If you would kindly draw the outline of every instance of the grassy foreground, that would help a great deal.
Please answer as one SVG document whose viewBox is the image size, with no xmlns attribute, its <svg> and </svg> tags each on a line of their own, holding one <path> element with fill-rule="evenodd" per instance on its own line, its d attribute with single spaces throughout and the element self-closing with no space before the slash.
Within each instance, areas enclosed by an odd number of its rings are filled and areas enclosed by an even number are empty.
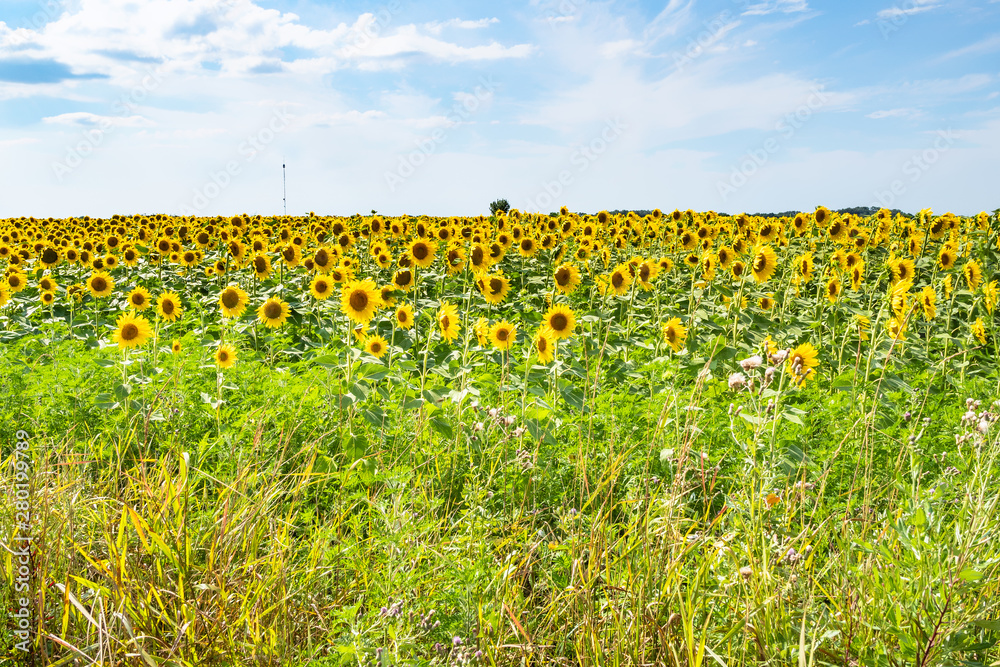
<svg viewBox="0 0 1000 667">
<path fill-rule="evenodd" d="M 182 340 L 188 351 L 151 350 L 127 362 L 116 348 L 93 348 L 57 329 L 7 344 L 1 360 L 4 497 L 13 497 L 16 431 L 29 434 L 32 528 L 31 574 L 32 652 L 7 655 L 36 664 L 170 665 L 303 664 L 870 665 L 996 664 L 1000 657 L 1000 480 L 996 365 L 954 357 L 895 364 L 893 340 L 881 341 L 885 362 L 866 375 L 863 357 L 843 374 L 794 388 L 780 363 L 766 388 L 764 365 L 743 372 L 753 390 L 729 378 L 752 348 L 714 356 L 661 356 L 621 339 L 610 315 L 601 347 L 584 343 L 582 356 L 542 367 L 492 354 L 467 374 L 447 350 L 430 356 L 426 377 L 412 364 L 386 365 L 356 349 L 276 359 L 247 350 L 235 366 L 220 372 L 196 340 Z M 5 548 L 3 605 L 14 610 L 17 563 Z M 4 503 L 0 521 L 4 536 L 16 533 L 14 503 Z M 5 645 L 19 641 L 7 626 Z"/>
</svg>

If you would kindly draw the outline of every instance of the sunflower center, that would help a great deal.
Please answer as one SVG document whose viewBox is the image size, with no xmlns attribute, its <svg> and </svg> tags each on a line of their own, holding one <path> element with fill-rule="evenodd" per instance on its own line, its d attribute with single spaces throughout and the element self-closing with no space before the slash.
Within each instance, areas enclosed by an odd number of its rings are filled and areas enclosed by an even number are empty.
<svg viewBox="0 0 1000 667">
<path fill-rule="evenodd" d="M 223 292 L 221 299 L 222 302 L 225 307 L 231 309 L 236 307 L 239 302 L 239 295 L 234 289 L 228 289 Z"/>
<path fill-rule="evenodd" d="M 140 293 L 132 295 L 131 301 L 134 306 L 140 306 L 144 305 L 145 301 L 145 297 Z"/>
<path fill-rule="evenodd" d="M 324 281 L 321 280 L 316 283 L 315 288 L 317 293 L 322 294 L 326 293 L 329 289 L 329 285 Z"/>
<path fill-rule="evenodd" d="M 509 337 L 509 331 L 502 328 L 498 330 L 496 335 L 498 340 L 502 342 L 506 342 Z"/>
<path fill-rule="evenodd" d="M 161 304 L 161 308 L 165 315 L 170 315 L 174 312 L 175 306 L 172 300 L 166 299 Z"/>
<path fill-rule="evenodd" d="M 413 248 L 412 253 L 415 259 L 422 260 L 426 258 L 429 254 L 427 246 L 421 243 L 422 244 L 416 244 Z"/>
<path fill-rule="evenodd" d="M 355 311 L 360 312 L 364 311 L 368 307 L 369 299 L 366 293 L 362 290 L 356 290 L 351 293 L 349 300 L 350 307 Z"/>
<path fill-rule="evenodd" d="M 624 277 L 620 272 L 616 272 L 612 275 L 611 282 L 616 289 L 621 287 L 624 282 Z"/>
<path fill-rule="evenodd" d="M 561 286 L 567 285 L 570 281 L 571 275 L 569 270 L 565 268 L 561 268 L 557 270 L 555 276 L 556 282 Z"/>
<path fill-rule="evenodd" d="M 668 343 L 672 343 L 677 339 L 677 335 L 676 330 L 672 327 L 668 327 L 665 333 L 665 337 Z"/>
<path fill-rule="evenodd" d="M 55 263 L 58 259 L 58 253 L 54 250 L 50 248 L 46 248 L 43 252 L 41 258 L 44 263 L 50 264 Z"/>
<path fill-rule="evenodd" d="M 442 328 L 446 330 L 450 328 L 450 318 L 448 315 L 444 315 L 441 319 L 441 324 Z"/>
<path fill-rule="evenodd" d="M 270 302 L 265 305 L 264 312 L 265 317 L 272 320 L 280 317 L 282 313 L 282 309 L 280 304 L 274 302 Z"/>
<path fill-rule="evenodd" d="M 328 252 L 324 249 L 319 249 L 316 253 L 314 257 L 314 262 L 317 266 L 324 267 L 326 266 L 329 260 Z"/>
<path fill-rule="evenodd" d="M 489 284 L 492 295 L 497 295 L 501 293 L 503 286 L 503 282 L 498 278 L 492 278 Z"/>
<path fill-rule="evenodd" d="M 93 279 L 91 284 L 94 290 L 100 292 L 106 290 L 107 286 L 106 279 L 99 277 Z"/>
<path fill-rule="evenodd" d="M 406 312 L 407 311 L 401 311 L 397 313 L 397 318 L 399 322 L 404 323 L 408 320 L 408 316 Z"/>
<path fill-rule="evenodd" d="M 550 320 L 550 325 L 554 330 L 559 332 L 563 331 L 567 328 L 568 324 L 568 320 L 567 316 L 561 313 L 556 313 Z"/>
<path fill-rule="evenodd" d="M 228 361 L 229 357 L 229 356 L 228 352 L 224 351 L 220 351 L 218 357 L 220 362 L 224 362 Z"/>
<path fill-rule="evenodd" d="M 754 271 L 760 272 L 766 267 L 767 261 L 766 257 L 762 255 L 758 255 L 755 259 L 753 266 Z"/>
<path fill-rule="evenodd" d="M 473 249 L 471 257 L 472 257 L 472 262 L 474 266 L 478 266 L 482 264 L 484 258 L 484 254 L 482 248 L 478 247 Z"/>
<path fill-rule="evenodd" d="M 131 341 L 136 339 L 139 335 L 139 327 L 133 323 L 128 323 L 123 326 L 121 333 L 121 338 L 126 341 Z"/>
<path fill-rule="evenodd" d="M 540 352 L 544 352 L 547 350 L 548 342 L 546 338 L 542 337 L 538 339 L 537 348 Z"/>
<path fill-rule="evenodd" d="M 264 273 L 266 270 L 266 260 L 262 257 L 257 257 L 254 261 L 255 271 L 258 273 Z"/>
</svg>

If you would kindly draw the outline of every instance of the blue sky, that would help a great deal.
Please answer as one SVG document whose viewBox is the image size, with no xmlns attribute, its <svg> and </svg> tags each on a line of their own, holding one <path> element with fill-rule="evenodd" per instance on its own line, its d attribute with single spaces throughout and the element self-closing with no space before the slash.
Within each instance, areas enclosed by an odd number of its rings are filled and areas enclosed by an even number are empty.
<svg viewBox="0 0 1000 667">
<path fill-rule="evenodd" d="M 476 215 L 498 196 L 525 210 L 651 208 L 753 212 L 872 205 L 968 214 L 1000 207 L 996 191 L 1000 145 L 1000 0 L 881 0 L 873 2 L 798 0 L 669 0 L 665 2 L 542 0 L 500 3 L 443 1 L 327 2 L 295 0 L 3 0 L 0 11 L 0 217 L 92 215 L 132 212 L 212 215 L 237 213 L 277 214 L 282 211 L 282 163 L 287 163 L 288 212 Z"/>
</svg>

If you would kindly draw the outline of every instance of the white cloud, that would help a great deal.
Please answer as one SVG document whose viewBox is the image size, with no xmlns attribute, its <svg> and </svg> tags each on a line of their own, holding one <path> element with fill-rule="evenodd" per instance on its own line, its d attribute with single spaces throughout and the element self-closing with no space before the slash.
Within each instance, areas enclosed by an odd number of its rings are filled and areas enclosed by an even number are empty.
<svg viewBox="0 0 1000 667">
<path fill-rule="evenodd" d="M 23 137 L 15 139 L 0 140 L 0 146 L 17 146 L 38 143 L 39 139 L 32 137 Z"/>
<path fill-rule="evenodd" d="M 493 40 L 482 44 L 460 45 L 438 37 L 443 28 L 472 30 L 496 23 L 499 19 L 462 20 L 456 19 L 428 25 L 396 25 L 394 15 L 386 12 L 361 14 L 353 24 L 342 23 L 330 29 L 317 29 L 304 24 L 296 14 L 262 8 L 250 0 L 146 0 L 140 4 L 131 0 L 80 0 L 67 11 L 37 30 L 13 31 L 0 23 L 0 56 L 9 51 L 13 39 L 32 45 L 33 57 L 53 59 L 73 65 L 74 71 L 108 75 L 114 84 L 122 84 L 144 66 L 167 62 L 171 71 L 202 73 L 206 64 L 212 65 L 223 76 L 242 76 L 287 70 L 308 74 L 326 73 L 344 67 L 363 67 L 367 64 L 391 59 L 394 68 L 418 55 L 452 63 L 526 57 L 533 51 L 530 44 L 503 45 Z"/>
<path fill-rule="evenodd" d="M 996 34 L 966 46 L 949 52 L 941 56 L 941 60 L 945 60 L 970 55 L 980 55 L 994 52 L 1000 49 L 1000 34 Z M 999 0 L 994 1 L 1000 2 Z"/>
<path fill-rule="evenodd" d="M 943 5 L 933 0 L 906 0 L 906 2 L 878 11 L 876 15 L 878 19 L 900 19 L 912 15 L 930 11 Z"/>
<path fill-rule="evenodd" d="M 920 115 L 921 111 L 911 108 L 895 108 L 897 109 L 879 110 L 866 115 L 866 117 L 874 119 L 893 118 L 899 118 L 912 117 Z"/>
<path fill-rule="evenodd" d="M 745 15 L 756 15 L 761 16 L 776 13 L 793 13 L 809 11 L 808 3 L 804 0 L 765 0 L 765 1 L 749 5 L 743 13 Z"/>
<path fill-rule="evenodd" d="M 78 126 L 85 127 L 108 127 L 112 126 L 119 127 L 148 127 L 155 124 L 140 115 L 122 116 L 104 116 L 86 112 L 71 112 L 43 118 L 43 122 L 49 124 Z"/>
<path fill-rule="evenodd" d="M 486 28 L 493 24 L 499 23 L 499 19 L 495 17 L 475 20 L 466 20 L 455 18 L 441 22 L 433 22 L 424 24 L 424 28 L 429 32 L 438 36 L 444 29 L 452 29 L 473 30 Z"/>
</svg>

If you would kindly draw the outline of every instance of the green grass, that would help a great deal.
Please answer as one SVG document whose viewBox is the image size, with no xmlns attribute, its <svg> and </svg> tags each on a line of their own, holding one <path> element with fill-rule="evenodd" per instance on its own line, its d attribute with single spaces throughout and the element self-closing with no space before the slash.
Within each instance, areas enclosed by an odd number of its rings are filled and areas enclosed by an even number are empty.
<svg viewBox="0 0 1000 667">
<path fill-rule="evenodd" d="M 0 355 L 3 491 L 10 497 L 15 432 L 31 434 L 34 664 L 177 665 L 296 664 L 873 665 L 988 665 L 1000 662 L 1000 471 L 995 416 L 978 432 L 979 414 L 1000 412 L 996 362 L 982 352 L 951 359 L 879 341 L 871 358 L 843 355 L 834 375 L 828 361 L 803 390 L 790 388 L 780 369 L 772 386 L 746 392 L 730 391 L 725 380 L 751 348 L 716 348 L 716 354 L 664 356 L 611 325 L 553 369 L 486 353 L 471 361 L 450 349 L 429 353 L 426 375 L 414 360 L 385 364 L 336 343 L 301 350 L 280 340 L 242 352 L 235 367 L 219 373 L 197 334 L 189 334 L 180 356 L 150 349 L 124 359 L 115 348 L 95 348 L 53 324 L 45 331 L 5 343 Z M 5 502 L 0 517 L 3 535 L 14 534 L 14 507 Z M 4 583 L 13 583 L 14 559 L 3 551 Z M 11 585 L 0 594 L 7 609 L 17 603 Z M 699 349 L 712 349 L 709 329 Z"/>
</svg>

